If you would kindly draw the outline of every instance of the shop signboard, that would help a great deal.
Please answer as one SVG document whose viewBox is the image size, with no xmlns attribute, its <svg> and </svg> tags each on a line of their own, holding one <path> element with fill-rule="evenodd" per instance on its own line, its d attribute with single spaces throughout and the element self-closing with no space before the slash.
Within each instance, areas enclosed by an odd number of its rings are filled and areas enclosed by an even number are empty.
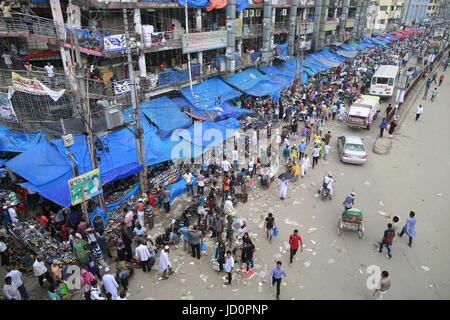
<svg viewBox="0 0 450 320">
<path fill-rule="evenodd" d="M 227 41 L 227 30 L 223 30 L 219 31 L 203 32 L 198 33 L 182 34 L 182 46 L 183 54 L 198 52 L 226 47 Z"/>
<path fill-rule="evenodd" d="M 123 34 L 119 34 L 117 35 L 113 35 L 104 37 L 104 52 L 110 53 L 111 52 L 117 52 L 121 51 L 126 50 L 127 46 L 126 45 L 125 35 Z"/>
<path fill-rule="evenodd" d="M 100 172 L 98 168 L 79 176 L 69 180 L 68 182 L 72 205 L 76 205 L 81 203 L 85 200 L 90 199 L 103 193 Z"/>
</svg>

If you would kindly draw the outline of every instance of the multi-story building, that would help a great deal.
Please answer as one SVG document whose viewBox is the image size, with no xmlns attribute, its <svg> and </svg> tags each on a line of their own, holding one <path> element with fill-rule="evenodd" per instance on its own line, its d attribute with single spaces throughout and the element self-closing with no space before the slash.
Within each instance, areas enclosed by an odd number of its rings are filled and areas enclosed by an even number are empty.
<svg viewBox="0 0 450 320">
<path fill-rule="evenodd" d="M 378 15 L 374 24 L 374 31 L 382 31 L 380 32 L 396 30 L 401 22 L 401 19 L 404 6 L 404 0 L 379 0 L 375 2 L 378 6 Z"/>
<path fill-rule="evenodd" d="M 444 1 L 438 0 L 430 0 L 430 2 L 427 8 L 426 15 L 428 18 L 433 19 L 438 17 L 439 15 L 440 8 L 442 4 Z"/>
<path fill-rule="evenodd" d="M 418 23 L 425 19 L 427 10 L 430 0 L 405 0 L 404 11 L 403 10 L 402 23 L 405 25 L 409 26 L 415 23 Z"/>
<path fill-rule="evenodd" d="M 103 116 L 105 101 L 124 107 L 131 106 L 131 90 L 126 47 L 127 42 L 131 52 L 133 70 L 137 85 L 137 95 L 140 102 L 162 95 L 172 95 L 182 88 L 189 85 L 188 60 L 190 55 L 192 83 L 198 83 L 212 77 L 233 73 L 249 66 L 264 66 L 272 64 L 276 58 L 276 44 L 287 44 L 287 55 L 294 56 L 299 49 L 296 35 L 303 38 L 306 52 L 360 37 L 366 24 L 365 16 L 368 0 L 250 0 L 248 6 L 242 10 L 240 1 L 233 0 L 211 2 L 215 8 L 203 8 L 182 7 L 177 0 L 144 0 L 138 1 L 102 0 L 49 0 L 48 3 L 32 2 L 30 6 L 33 13 L 31 20 L 21 13 L 19 3 L 12 2 L 13 21 L 0 21 L 0 39 L 2 48 L 10 50 L 14 59 L 14 68 L 17 74 L 25 78 L 30 77 L 19 58 L 26 58 L 34 66 L 32 77 L 48 84 L 47 74 L 43 68 L 46 61 L 51 61 L 56 70 L 55 89 L 66 89 L 64 95 L 55 102 L 48 96 L 17 92 L 10 98 L 21 127 L 40 128 L 44 123 L 79 117 L 81 113 L 80 101 L 85 85 L 91 112 L 96 116 Z M 7 92 L 12 83 L 10 71 L 0 66 L 2 75 L 0 91 Z M 90 76 L 88 80 L 75 81 L 74 68 Z M 125 41 L 125 31 L 128 27 L 129 41 Z"/>
</svg>

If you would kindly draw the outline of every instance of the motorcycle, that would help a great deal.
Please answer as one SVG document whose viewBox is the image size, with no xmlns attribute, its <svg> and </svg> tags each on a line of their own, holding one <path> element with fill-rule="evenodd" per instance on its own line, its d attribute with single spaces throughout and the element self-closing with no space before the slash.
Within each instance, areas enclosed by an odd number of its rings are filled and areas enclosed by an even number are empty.
<svg viewBox="0 0 450 320">
<path fill-rule="evenodd" d="M 327 188 L 323 188 L 321 192 L 320 192 L 322 200 L 324 201 L 325 200 L 328 198 L 331 200 L 332 200 L 332 196 L 329 193 L 329 189 Z"/>
</svg>

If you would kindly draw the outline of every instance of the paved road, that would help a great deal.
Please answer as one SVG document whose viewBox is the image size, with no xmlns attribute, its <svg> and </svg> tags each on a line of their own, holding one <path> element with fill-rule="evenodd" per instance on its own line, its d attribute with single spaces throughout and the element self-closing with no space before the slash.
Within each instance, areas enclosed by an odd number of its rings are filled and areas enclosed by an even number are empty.
<svg viewBox="0 0 450 320">
<path fill-rule="evenodd" d="M 370 131 L 349 129 L 341 123 L 328 123 L 327 128 L 332 131 L 332 149 L 329 161 L 319 161 L 319 166 L 294 184 L 290 184 L 286 201 L 279 201 L 276 184 L 267 192 L 255 188 L 247 205 L 238 206 L 239 215 L 247 218 L 257 250 L 255 254 L 255 271 L 259 274 L 247 281 L 243 280 L 228 287 L 223 287 L 222 276 L 213 271 L 209 262 L 214 244 L 208 239 L 208 256 L 202 257 L 201 263 L 187 255 L 180 249 L 172 250 L 170 254 L 175 267 L 180 266 L 178 272 L 167 281 L 156 281 L 156 274 L 143 275 L 139 270 L 130 287 L 130 299 L 152 298 L 157 299 L 273 299 L 276 291 L 267 284 L 268 275 L 258 290 L 258 276 L 264 269 L 268 274 L 273 265 L 273 260 L 280 254 L 288 276 L 283 282 L 281 299 L 373 299 L 372 291 L 367 288 L 366 282 L 370 275 L 366 273 L 368 266 L 373 265 L 390 272 L 393 286 L 384 299 L 450 299 L 450 280 L 446 270 L 450 262 L 445 236 L 450 233 L 450 224 L 447 217 L 449 202 L 450 181 L 447 174 L 450 164 L 450 153 L 445 141 L 450 135 L 450 130 L 444 120 L 449 118 L 450 81 L 446 80 L 440 89 L 435 103 L 421 101 L 425 111 L 421 119 L 415 123 L 413 107 L 393 137 L 393 149 L 388 156 L 376 155 L 370 150 L 378 132 L 375 125 Z M 417 235 L 411 249 L 407 245 L 407 238 L 395 238 L 392 250 L 393 260 L 386 259 L 386 252 L 381 256 L 375 248 L 391 218 L 384 217 L 380 212 L 390 216 L 399 215 L 403 224 L 410 210 L 415 210 L 418 221 L 416 228 Z M 341 201 L 353 190 L 357 193 L 356 206 L 363 211 L 366 233 L 361 241 L 355 233 L 346 233 L 338 238 L 336 231 L 338 217 L 342 211 Z M 342 134 L 356 134 L 364 137 L 368 153 L 368 163 L 362 166 L 344 164 L 339 161 L 336 152 L 336 137 Z M 305 244 L 303 253 L 298 253 L 294 265 L 288 266 L 289 250 L 282 251 L 290 233 L 294 228 L 298 228 Z M 333 200 L 325 202 L 314 196 L 324 174 L 331 170 L 337 178 Z M 271 245 L 265 239 L 261 225 L 262 221 L 260 215 L 266 215 L 269 211 L 274 213 L 280 233 Z M 383 101 L 382 111 L 389 101 Z"/>
<path fill-rule="evenodd" d="M 223 287 L 223 275 L 212 270 L 210 261 L 215 244 L 211 239 L 207 240 L 207 255 L 198 260 L 184 253 L 181 248 L 171 250 L 169 257 L 177 271 L 168 281 L 158 281 L 158 259 L 153 272 L 144 274 L 138 269 L 129 286 L 129 299 L 275 299 L 275 289 L 268 286 L 268 274 L 273 266 L 273 260 L 281 257 L 288 276 L 284 281 L 280 299 L 373 299 L 372 291 L 367 288 L 366 282 L 369 276 L 366 272 L 368 266 L 373 265 L 390 272 L 393 286 L 384 299 L 450 299 L 450 281 L 447 270 L 450 260 L 446 237 L 450 232 L 448 216 L 450 181 L 448 174 L 450 167 L 450 153 L 446 139 L 450 134 L 446 121 L 450 116 L 448 105 L 450 98 L 450 75 L 448 71 L 435 103 L 421 101 L 421 94 L 416 103 L 422 103 L 425 111 L 420 121 L 414 122 L 414 106 L 394 135 L 393 148 L 388 156 L 375 155 L 371 150 L 377 135 L 380 116 L 370 131 L 349 129 L 342 123 L 329 121 L 324 131 L 332 130 L 332 148 L 328 161 L 319 160 L 319 166 L 309 171 L 305 178 L 290 184 L 286 200 L 280 202 L 276 183 L 267 191 L 263 191 L 254 186 L 248 203 L 237 207 L 239 215 L 247 219 L 252 238 L 257 248 L 255 255 L 255 270 L 258 274 L 250 280 L 243 279 L 243 274 L 236 276 L 241 280 L 230 287 Z M 415 210 L 418 221 L 416 228 L 417 236 L 411 249 L 407 245 L 407 238 L 395 238 L 392 250 L 393 258 L 389 260 L 383 255 L 378 254 L 375 247 L 390 219 L 380 214 L 382 212 L 389 216 L 398 215 L 404 223 L 410 210 Z M 338 238 L 336 230 L 338 217 L 342 211 L 342 201 L 351 190 L 356 192 L 356 206 L 363 211 L 366 232 L 363 239 L 358 239 L 356 233 L 346 233 Z M 344 164 L 339 161 L 336 152 L 336 138 L 343 134 L 355 134 L 364 137 L 369 161 L 363 166 Z M 314 196 L 323 176 L 331 170 L 337 179 L 333 201 L 324 201 Z M 289 266 L 289 250 L 284 249 L 293 228 L 299 229 L 305 245 L 303 253 L 299 252 L 293 265 Z M 280 231 L 279 236 L 269 245 L 263 233 L 261 215 L 266 216 L 268 212 L 273 212 Z M 24 282 L 34 298 L 43 298 L 45 291 L 37 287 L 37 280 L 31 274 Z M 171 215 L 161 214 L 165 221 L 177 215 L 179 211 L 173 210 Z M 261 279 L 257 278 L 265 271 L 267 275 Z M 382 112 L 389 102 L 383 101 Z M 158 224 L 151 234 L 158 233 Z"/>
</svg>

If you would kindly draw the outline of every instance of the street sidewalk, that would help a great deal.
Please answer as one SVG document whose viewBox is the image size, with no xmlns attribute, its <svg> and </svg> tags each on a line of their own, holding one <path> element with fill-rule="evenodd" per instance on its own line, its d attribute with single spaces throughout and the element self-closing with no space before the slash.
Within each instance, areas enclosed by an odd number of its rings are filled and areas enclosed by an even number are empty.
<svg viewBox="0 0 450 320">
<path fill-rule="evenodd" d="M 411 90 L 415 91 L 411 99 L 407 99 L 412 96 L 410 95 L 408 96 L 403 104 L 404 105 L 409 104 L 404 108 L 399 108 L 397 112 L 398 122 L 398 126 L 395 131 L 398 132 L 399 128 L 405 117 L 408 113 L 412 105 L 414 105 L 420 93 L 422 93 L 424 87 L 426 82 L 426 78 L 421 78 L 418 82 L 416 87 Z M 373 147 L 373 152 L 380 155 L 385 155 L 389 153 L 392 148 L 393 139 L 391 139 L 386 131 L 384 136 L 380 138 L 379 135 L 376 140 Z M 429 73 L 428 78 L 434 74 L 438 69 L 438 68 L 442 66 L 442 62 L 448 52 L 449 51 L 445 50 L 440 60 L 436 61 L 436 65 L 434 69 Z"/>
</svg>

